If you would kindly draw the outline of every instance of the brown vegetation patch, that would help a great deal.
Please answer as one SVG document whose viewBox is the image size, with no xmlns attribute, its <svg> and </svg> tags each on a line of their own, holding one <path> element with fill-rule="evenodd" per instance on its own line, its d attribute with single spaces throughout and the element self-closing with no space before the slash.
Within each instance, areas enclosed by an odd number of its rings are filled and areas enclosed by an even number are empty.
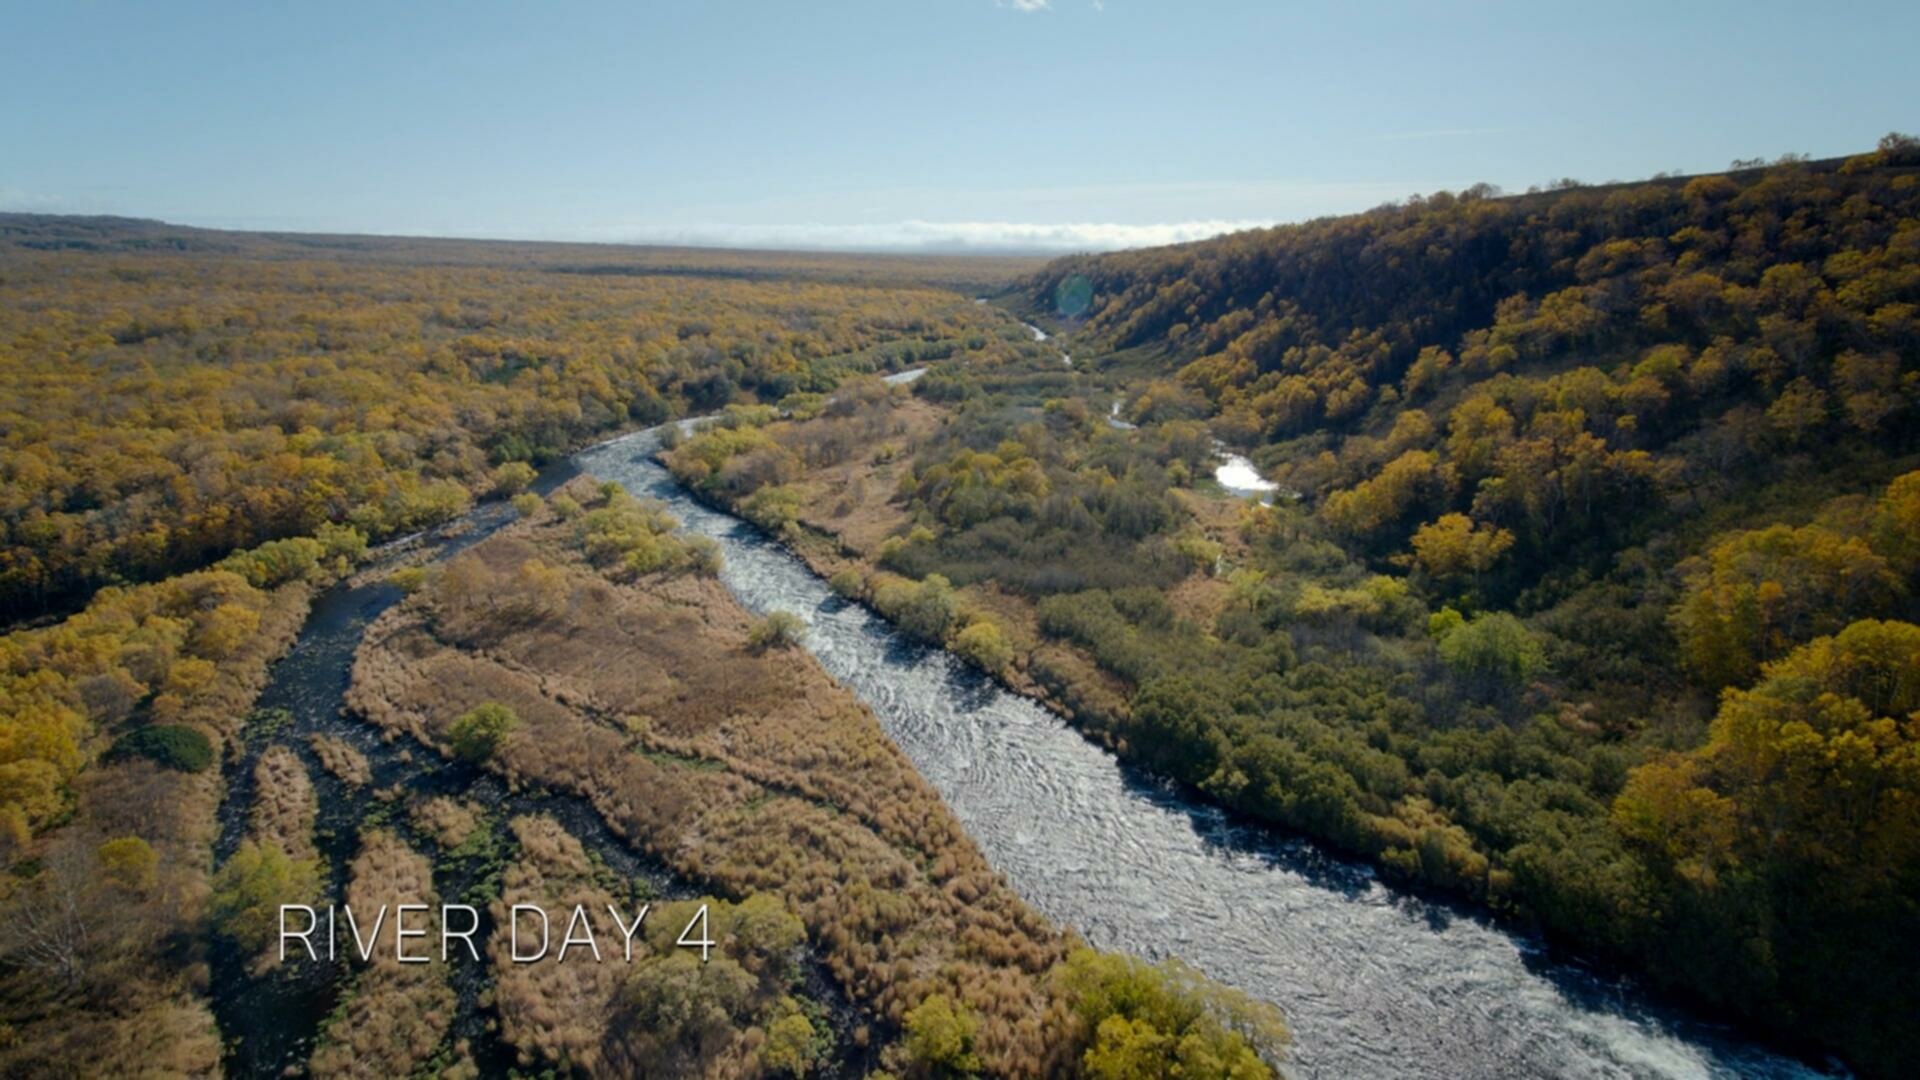
<svg viewBox="0 0 1920 1080">
<path fill-rule="evenodd" d="M 413 805 L 410 817 L 415 828 L 430 838 L 443 850 L 450 850 L 463 844 L 484 821 L 473 804 L 446 796 L 436 796 Z"/>
<path fill-rule="evenodd" d="M 583 906 L 599 927 L 607 927 L 607 905 L 617 899 L 601 885 L 581 843 L 551 818 L 527 816 L 509 822 L 521 854 L 505 871 L 503 894 L 492 906 L 491 917 L 496 930 L 488 940 L 487 955 L 496 979 L 495 1006 L 500 1015 L 503 1037 L 518 1049 L 522 1066 L 544 1062 L 598 1076 L 607 1072 L 602 1050 L 613 1000 L 627 966 L 602 952 L 602 963 L 570 953 L 568 961 L 512 962 L 510 920 L 513 904 L 534 904 L 549 914 L 550 945 L 557 949 L 566 934 L 566 922 L 575 905 Z M 531 952 L 538 939 L 538 921 L 528 916 L 522 923 L 522 953 Z M 623 896 L 618 900 L 623 918 L 630 921 L 635 915 Z"/>
<path fill-rule="evenodd" d="M 369 934 L 383 904 L 388 909 L 369 962 L 362 965 L 350 931 L 343 931 L 341 947 L 360 969 L 343 1005 L 322 1031 L 308 1067 L 315 1077 L 369 1078 L 407 1075 L 433 1055 L 445 1038 L 455 1010 L 455 995 L 448 981 L 448 966 L 438 958 L 440 920 L 430 863 L 387 829 L 366 832 L 360 853 L 353 862 L 345 898 L 364 934 Z M 433 956 L 433 963 L 400 963 L 394 951 L 395 908 L 401 904 L 425 904 L 429 910 L 409 913 L 407 929 L 427 928 L 427 937 L 407 939 L 408 954 Z M 448 963 L 473 962 L 471 958 L 449 956 Z"/>
<path fill-rule="evenodd" d="M 1063 954 L 1063 939 L 1009 890 L 868 711 L 801 650 L 749 650 L 750 619 L 717 581 L 688 574 L 616 586 L 590 570 L 571 549 L 568 526 L 547 516 L 513 526 L 471 550 L 465 580 L 514 575 L 534 557 L 565 570 L 565 610 L 493 629 L 484 648 L 455 649 L 434 633 L 443 620 L 466 626 L 470 606 L 486 600 L 431 587 L 375 621 L 357 657 L 350 703 L 376 723 L 443 745 L 451 721 L 484 700 L 507 704 L 521 719 L 491 762 L 511 780 L 542 782 L 588 795 L 616 830 L 686 872 L 733 894 L 774 891 L 799 915 L 829 968 L 848 990 L 894 1022 L 934 991 L 955 995 L 981 1015 L 981 1054 L 1002 1071 L 1034 1072 L 1051 1059 L 1044 974 Z"/>
<path fill-rule="evenodd" d="M 1209 575 L 1195 574 L 1182 580 L 1165 594 L 1174 616 L 1201 627 L 1212 627 L 1217 616 L 1228 606 L 1231 589 L 1226 581 Z"/>
<path fill-rule="evenodd" d="M 321 733 L 315 733 L 309 737 L 309 744 L 323 767 L 343 782 L 353 786 L 362 786 L 372 782 L 371 769 L 365 756 L 350 744 L 339 738 Z"/>
<path fill-rule="evenodd" d="M 250 830 L 255 840 L 274 844 L 295 860 L 313 857 L 313 832 L 318 807 L 314 789 L 305 765 L 290 747 L 277 743 L 263 751 L 254 769 L 254 800 L 250 812 Z"/>
<path fill-rule="evenodd" d="M 943 423 L 941 410 L 912 396 L 890 399 L 883 424 L 874 426 L 857 451 L 851 452 L 841 464 L 810 471 L 800 487 L 807 494 L 798 519 L 805 525 L 835 538 L 846 550 L 869 556 L 886 537 L 904 532 L 910 520 L 904 508 L 893 498 L 901 473 L 908 468 L 913 447 Z M 796 431 L 809 433 L 832 422 L 825 418 L 794 426 Z"/>
</svg>

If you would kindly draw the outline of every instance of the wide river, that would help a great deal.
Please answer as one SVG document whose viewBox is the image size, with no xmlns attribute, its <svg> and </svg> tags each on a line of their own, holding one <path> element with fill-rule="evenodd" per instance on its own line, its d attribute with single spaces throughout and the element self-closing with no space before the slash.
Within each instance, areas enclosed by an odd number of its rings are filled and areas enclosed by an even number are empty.
<svg viewBox="0 0 1920 1080">
<path fill-rule="evenodd" d="M 1241 824 L 1123 765 L 1039 705 L 1003 689 L 942 652 L 908 643 L 867 610 L 841 601 L 804 564 L 736 519 L 695 502 L 651 457 L 658 438 L 642 432 L 589 449 L 573 459 L 581 469 L 668 504 L 689 531 L 718 539 L 727 559 L 722 579 L 748 609 L 794 611 L 810 626 L 804 643 L 829 672 L 867 702 L 888 732 L 948 801 L 988 857 L 1020 893 L 1049 917 L 1076 928 L 1093 944 L 1151 958 L 1178 956 L 1210 975 L 1280 1005 L 1295 1032 L 1287 1072 L 1300 1077 L 1797 1077 L 1823 1074 L 1649 999 L 1629 982 L 1548 955 L 1542 947 L 1471 913 L 1387 887 L 1365 866 L 1331 856 L 1310 843 Z"/>
</svg>

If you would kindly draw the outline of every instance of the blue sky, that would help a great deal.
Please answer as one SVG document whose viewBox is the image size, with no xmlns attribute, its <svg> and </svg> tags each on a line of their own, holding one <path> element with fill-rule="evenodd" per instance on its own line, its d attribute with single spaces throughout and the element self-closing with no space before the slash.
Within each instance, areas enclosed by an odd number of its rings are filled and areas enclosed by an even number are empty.
<svg viewBox="0 0 1920 1080">
<path fill-rule="evenodd" d="M 1591 181 L 1723 168 L 1734 157 L 1855 152 L 1890 130 L 1920 130 L 1920 3 L 1293 4 L 1244 0 L 864 0 L 858 2 L 134 4 L 0 0 L 0 209 L 120 213 L 217 227 L 564 239 L 873 247 L 932 245 L 1102 247 L 1179 239 L 1228 227 L 1359 210 L 1412 193 L 1487 181 L 1514 190 L 1565 175 Z"/>
</svg>

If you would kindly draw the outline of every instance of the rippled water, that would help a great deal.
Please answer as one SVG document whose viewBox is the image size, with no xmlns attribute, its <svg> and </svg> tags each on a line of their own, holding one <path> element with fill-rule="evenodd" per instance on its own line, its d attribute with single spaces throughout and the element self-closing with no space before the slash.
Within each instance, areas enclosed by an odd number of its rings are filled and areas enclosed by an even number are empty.
<svg viewBox="0 0 1920 1080">
<path fill-rule="evenodd" d="M 585 470 L 668 504 L 689 530 L 718 538 L 727 557 L 723 580 L 748 609 L 794 611 L 809 623 L 806 645 L 833 675 L 868 702 L 888 732 L 943 795 L 995 866 L 1046 915 L 1077 928 L 1094 944 L 1155 958 L 1171 955 L 1284 1008 L 1296 1036 L 1288 1071 L 1305 1077 L 1598 1077 L 1811 1076 L 1819 1073 L 1719 1029 L 1646 1001 L 1628 982 L 1549 957 L 1539 947 L 1466 912 L 1386 887 L 1364 866 L 1329 856 L 1312 844 L 1237 823 L 1123 766 L 1041 707 L 1001 688 L 943 653 L 908 643 L 865 609 L 842 602 L 800 562 L 735 519 L 694 502 L 650 456 L 656 441 L 645 433 L 592 448 L 575 459 Z"/>
</svg>

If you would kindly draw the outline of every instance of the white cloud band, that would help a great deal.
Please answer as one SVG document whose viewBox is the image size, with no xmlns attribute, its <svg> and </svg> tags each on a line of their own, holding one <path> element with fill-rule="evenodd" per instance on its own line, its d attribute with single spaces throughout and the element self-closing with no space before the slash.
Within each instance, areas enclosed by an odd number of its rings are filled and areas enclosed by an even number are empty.
<svg viewBox="0 0 1920 1080">
<path fill-rule="evenodd" d="M 1035 223 L 976 221 L 942 222 L 911 220 L 893 223 L 849 224 L 634 226 L 595 230 L 595 235 L 568 238 L 615 242 L 755 248 L 897 251 L 920 250 L 1030 251 L 1058 252 L 1103 251 L 1180 243 L 1274 223 L 1261 220 L 1205 220 L 1150 224 L 1090 223 Z"/>
</svg>

